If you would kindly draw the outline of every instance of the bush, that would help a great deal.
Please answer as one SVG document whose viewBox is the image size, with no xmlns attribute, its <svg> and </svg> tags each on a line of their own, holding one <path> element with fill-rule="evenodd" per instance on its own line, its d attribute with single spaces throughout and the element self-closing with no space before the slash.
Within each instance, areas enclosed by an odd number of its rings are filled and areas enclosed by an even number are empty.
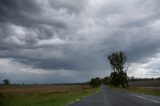
<svg viewBox="0 0 160 106">
<path fill-rule="evenodd" d="M 98 77 L 94 78 L 92 78 L 90 82 L 90 86 L 93 88 L 96 88 L 100 86 L 101 84 L 101 79 Z"/>
</svg>

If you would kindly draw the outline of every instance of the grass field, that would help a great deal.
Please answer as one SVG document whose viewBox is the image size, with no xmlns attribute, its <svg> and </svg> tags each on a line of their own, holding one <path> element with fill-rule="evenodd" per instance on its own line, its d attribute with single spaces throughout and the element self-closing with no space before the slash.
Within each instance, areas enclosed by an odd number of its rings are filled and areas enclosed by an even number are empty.
<svg viewBox="0 0 160 106">
<path fill-rule="evenodd" d="M 0 106 L 63 106 L 71 102 L 77 101 L 75 100 L 77 99 L 86 96 L 98 91 L 98 89 L 93 89 L 91 88 L 87 85 L 61 85 L 57 86 L 53 85 L 37 85 L 33 86 L 6 86 L 0 87 Z"/>
<path fill-rule="evenodd" d="M 129 85 L 132 86 L 137 87 L 135 86 L 140 87 L 160 87 L 160 80 L 153 80 L 149 81 L 135 81 L 129 82 Z"/>
<path fill-rule="evenodd" d="M 158 87 L 128 87 L 130 88 L 125 88 L 125 90 L 132 92 L 138 93 L 147 94 L 151 95 L 160 96 L 160 88 Z"/>
<path fill-rule="evenodd" d="M 127 90 L 131 92 L 141 93 L 146 94 L 158 96 L 160 96 L 160 80 L 155 80 L 151 81 L 137 81 L 131 82 L 129 83 L 130 87 L 128 88 L 124 88 Z"/>
<path fill-rule="evenodd" d="M 127 88 L 118 88 L 110 87 L 113 89 L 121 91 L 127 91 L 135 93 L 148 94 L 149 95 L 160 96 L 160 81 L 136 81 L 132 82 L 129 82 L 129 87 Z"/>
</svg>

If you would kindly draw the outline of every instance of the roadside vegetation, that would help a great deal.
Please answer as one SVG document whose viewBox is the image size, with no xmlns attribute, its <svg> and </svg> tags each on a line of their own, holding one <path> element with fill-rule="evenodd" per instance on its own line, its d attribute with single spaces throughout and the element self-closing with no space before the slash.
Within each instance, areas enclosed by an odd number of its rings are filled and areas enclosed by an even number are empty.
<svg viewBox="0 0 160 106">
<path fill-rule="evenodd" d="M 125 88 L 120 87 L 120 88 L 111 87 L 110 85 L 110 87 L 115 90 L 123 91 L 127 91 L 133 93 L 145 94 L 149 95 L 160 96 L 160 82 L 159 78 L 155 79 L 144 79 L 146 78 L 142 79 L 143 78 L 139 79 L 137 77 L 136 81 L 129 81 L 129 86 Z"/>
<path fill-rule="evenodd" d="M 110 76 L 110 85 L 116 87 L 124 87 L 122 88 L 128 87 L 127 73 L 126 72 L 128 68 L 128 66 L 125 70 L 124 67 L 124 66 L 127 60 L 127 58 L 124 52 L 120 51 L 119 52 L 115 52 L 108 56 L 108 59 L 110 64 L 113 71 Z"/>
<path fill-rule="evenodd" d="M 127 60 L 127 58 L 124 52 L 120 51 L 119 52 L 115 52 L 108 56 L 108 59 L 110 64 L 113 71 L 113 73 L 112 71 L 110 77 L 106 77 L 103 79 L 97 78 L 99 77 L 91 79 L 90 84 L 93 88 L 97 87 L 101 85 L 101 83 L 108 84 L 111 86 L 118 87 L 124 87 L 122 88 L 128 87 L 128 82 L 127 77 L 128 79 L 127 74 L 126 72 L 128 68 L 127 66 L 126 70 L 124 66 Z"/>
<path fill-rule="evenodd" d="M 154 87 L 129 87 L 124 89 L 130 92 L 139 93 L 151 95 L 158 96 L 160 96 L 160 88 Z"/>
<path fill-rule="evenodd" d="M 34 85 L 30 86 L 6 86 L 0 87 L 0 106 L 64 106 L 69 103 L 71 102 L 75 102 L 78 99 L 92 94 L 98 91 L 99 88 L 94 88 L 94 89 L 87 85 L 57 85 L 59 86 L 51 85 Z"/>
<path fill-rule="evenodd" d="M 139 79 L 138 78 L 136 79 L 131 78 L 133 79 L 129 81 L 129 87 L 124 89 L 131 92 L 140 93 L 147 94 L 151 95 L 160 96 L 160 78 L 154 78 L 156 79 L 152 78 L 149 78 L 151 79 L 147 78 L 141 79 L 143 78 Z"/>
<path fill-rule="evenodd" d="M 153 95 L 160 96 L 160 82 L 159 78 L 156 79 L 152 78 L 148 79 L 150 78 L 138 78 L 140 79 L 132 77 L 130 79 L 127 75 L 127 72 L 126 71 L 128 70 L 128 66 L 125 70 L 124 67 L 127 60 L 127 58 L 124 52 L 118 51 L 120 52 L 115 52 L 108 56 L 108 59 L 110 64 L 113 71 L 110 76 L 109 79 L 109 85 L 113 87 L 119 88 L 119 87 L 124 89 L 125 90 L 132 92 L 147 94 Z"/>
</svg>

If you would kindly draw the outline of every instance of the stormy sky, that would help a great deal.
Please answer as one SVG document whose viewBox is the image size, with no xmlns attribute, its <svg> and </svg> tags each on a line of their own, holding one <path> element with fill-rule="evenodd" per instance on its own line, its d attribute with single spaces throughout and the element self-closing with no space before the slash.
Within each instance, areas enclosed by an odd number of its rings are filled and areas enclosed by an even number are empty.
<svg viewBox="0 0 160 106">
<path fill-rule="evenodd" d="M 126 66 L 130 64 L 129 70 L 127 72 L 129 76 L 140 77 L 160 77 L 160 0 L 0 0 L 0 80 L 7 78 L 13 83 L 52 83 L 83 82 L 88 80 L 93 77 L 102 77 L 110 75 L 111 71 L 107 56 L 113 52 L 118 51 L 124 51 L 128 58 Z"/>
</svg>

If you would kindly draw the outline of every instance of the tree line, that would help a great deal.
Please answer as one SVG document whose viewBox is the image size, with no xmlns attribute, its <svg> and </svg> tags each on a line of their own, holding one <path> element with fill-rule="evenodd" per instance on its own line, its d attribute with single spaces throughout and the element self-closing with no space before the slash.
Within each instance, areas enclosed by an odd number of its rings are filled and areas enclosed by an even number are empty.
<svg viewBox="0 0 160 106">
<path fill-rule="evenodd" d="M 102 78 L 102 79 L 98 77 L 94 78 L 93 77 L 89 83 L 92 88 L 96 88 L 100 86 L 101 84 L 105 84 L 108 85 L 109 83 L 109 77 Z"/>
</svg>

